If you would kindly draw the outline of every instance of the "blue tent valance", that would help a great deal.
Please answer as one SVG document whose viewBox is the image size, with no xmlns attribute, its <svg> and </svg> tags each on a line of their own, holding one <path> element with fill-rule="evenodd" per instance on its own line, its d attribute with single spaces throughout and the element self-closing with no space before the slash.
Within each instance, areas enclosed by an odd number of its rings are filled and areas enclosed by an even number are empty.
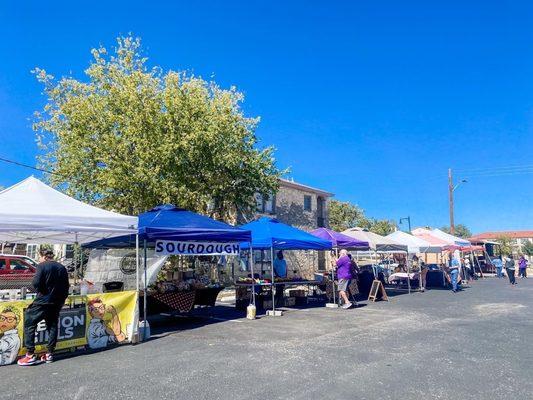
<svg viewBox="0 0 533 400">
<path fill-rule="evenodd" d="M 172 205 L 161 205 L 139 215 L 138 235 L 141 241 L 145 240 L 152 246 L 158 240 L 193 241 L 226 242 L 245 242 L 251 240 L 251 234 L 249 230 L 238 228 Z M 88 243 L 85 247 L 100 248 L 116 248 L 135 247 L 135 235 L 128 235 Z"/>
<path fill-rule="evenodd" d="M 304 231 L 282 223 L 274 219 L 264 217 L 239 227 L 242 229 L 251 231 L 252 239 L 252 248 L 260 250 L 268 249 L 272 248 L 280 250 L 327 250 L 332 248 L 332 241 L 325 240 L 312 235 Z M 249 247 L 249 243 L 241 243 L 241 248 L 245 249 Z"/>
</svg>

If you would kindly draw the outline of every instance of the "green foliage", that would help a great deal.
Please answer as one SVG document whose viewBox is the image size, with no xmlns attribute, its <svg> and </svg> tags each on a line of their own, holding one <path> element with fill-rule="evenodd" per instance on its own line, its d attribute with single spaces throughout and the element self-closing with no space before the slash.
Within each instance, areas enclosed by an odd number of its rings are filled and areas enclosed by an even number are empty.
<svg viewBox="0 0 533 400">
<path fill-rule="evenodd" d="M 377 234 L 385 236 L 393 232 L 397 229 L 397 226 L 395 222 L 391 220 L 381 220 L 373 219 L 373 217 L 370 221 L 370 225 L 369 230 Z"/>
<path fill-rule="evenodd" d="M 82 80 L 66 77 L 57 80 L 42 69 L 34 70 L 36 77 L 44 86 L 47 102 L 42 112 L 37 113 L 33 129 L 39 132 L 38 143 L 43 151 L 40 165 L 57 173 L 50 176 L 51 183 L 62 188 L 70 195 L 87 202 L 128 214 L 136 214 L 162 203 L 171 203 L 219 218 L 231 218 L 237 209 L 246 210 L 254 206 L 254 193 L 271 193 L 277 189 L 278 177 L 283 173 L 276 168 L 271 146 L 260 150 L 255 132 L 259 119 L 246 117 L 241 107 L 245 97 L 233 87 L 227 90 L 185 72 L 164 71 L 158 67 L 149 69 L 142 53 L 140 40 L 129 37 L 120 37 L 113 53 L 102 47 L 92 50 L 93 60 L 85 71 L 86 78 Z"/>
<path fill-rule="evenodd" d="M 455 231 L 454 235 L 463 238 L 468 238 L 472 236 L 472 234 L 468 227 L 467 227 L 463 224 L 458 224 L 456 225 L 455 226 Z M 447 233 L 451 233 L 449 228 L 450 227 L 446 226 L 441 228 L 441 230 Z"/>
<path fill-rule="evenodd" d="M 524 254 L 529 256 L 533 256 L 533 243 L 529 241 L 526 241 L 523 246 L 522 249 L 522 250 Z"/>
<path fill-rule="evenodd" d="M 511 255 L 513 252 L 513 240 L 509 237 L 505 236 L 501 236 L 496 239 L 496 241 L 500 244 L 500 248 L 501 254 L 506 255 Z"/>
<path fill-rule="evenodd" d="M 370 228 L 370 221 L 365 217 L 364 212 L 360 207 L 349 202 L 344 202 L 336 200 L 331 200 L 329 203 L 329 222 L 331 229 L 340 232 L 350 228 L 359 227 L 366 228 Z"/>
<path fill-rule="evenodd" d="M 393 221 L 385 220 L 378 220 L 374 218 L 369 218 L 365 216 L 365 212 L 360 207 L 349 202 L 344 202 L 336 200 L 331 200 L 329 204 L 329 221 L 331 229 L 340 232 L 350 228 L 358 227 L 369 230 L 380 235 L 386 235 L 391 233 L 395 230 L 396 225 Z"/>
</svg>

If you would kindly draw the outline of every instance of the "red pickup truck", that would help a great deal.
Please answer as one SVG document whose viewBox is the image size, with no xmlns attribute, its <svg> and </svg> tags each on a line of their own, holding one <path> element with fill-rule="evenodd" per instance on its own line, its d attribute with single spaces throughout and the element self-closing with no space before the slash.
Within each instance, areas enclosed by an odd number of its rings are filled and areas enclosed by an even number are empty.
<svg viewBox="0 0 533 400">
<path fill-rule="evenodd" d="M 36 267 L 37 263 L 29 257 L 23 256 L 0 254 L 0 289 L 17 289 L 24 287 L 31 289 L 31 283 L 36 271 Z"/>
</svg>

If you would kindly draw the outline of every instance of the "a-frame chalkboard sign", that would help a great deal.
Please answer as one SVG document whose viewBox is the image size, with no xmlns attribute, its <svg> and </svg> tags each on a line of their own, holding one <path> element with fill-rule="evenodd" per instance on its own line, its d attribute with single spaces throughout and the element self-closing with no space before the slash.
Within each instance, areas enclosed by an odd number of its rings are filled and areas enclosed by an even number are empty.
<svg viewBox="0 0 533 400">
<path fill-rule="evenodd" d="M 380 299 L 381 300 L 388 301 L 388 297 L 386 293 L 385 289 L 381 281 L 376 279 L 375 279 L 372 284 L 369 294 L 368 301 L 370 301 L 375 302 L 375 301 Z"/>
</svg>

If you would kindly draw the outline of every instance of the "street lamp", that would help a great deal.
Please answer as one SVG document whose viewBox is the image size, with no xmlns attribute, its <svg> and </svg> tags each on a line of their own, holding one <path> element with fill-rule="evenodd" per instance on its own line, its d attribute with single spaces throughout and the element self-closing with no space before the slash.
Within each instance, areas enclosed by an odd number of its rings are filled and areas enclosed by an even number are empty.
<svg viewBox="0 0 533 400">
<path fill-rule="evenodd" d="M 455 191 L 462 183 L 466 183 L 469 182 L 465 179 L 462 179 L 461 182 L 460 182 L 453 187 L 453 191 Z"/>
<path fill-rule="evenodd" d="M 463 183 L 465 183 L 468 181 L 466 179 L 462 179 L 460 182 L 455 185 L 454 186 L 453 181 L 452 172 L 451 167 L 448 171 L 448 176 L 449 198 L 449 202 L 450 224 L 450 232 L 452 235 L 455 233 L 454 220 L 454 201 L 453 194 L 456 189 Z"/>
</svg>

